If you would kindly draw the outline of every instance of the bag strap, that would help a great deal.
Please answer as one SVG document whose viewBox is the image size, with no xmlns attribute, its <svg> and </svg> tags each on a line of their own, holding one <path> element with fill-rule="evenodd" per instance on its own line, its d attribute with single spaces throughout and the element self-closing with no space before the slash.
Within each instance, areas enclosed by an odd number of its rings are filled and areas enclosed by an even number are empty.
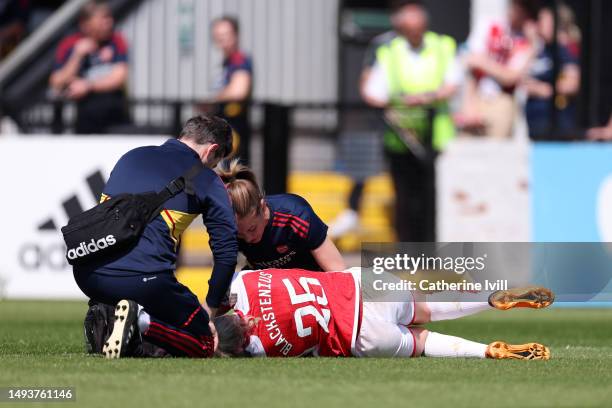
<svg viewBox="0 0 612 408">
<path fill-rule="evenodd" d="M 156 218 L 164 203 L 175 196 L 184 191 L 189 195 L 195 195 L 195 190 L 193 186 L 193 180 L 205 167 L 199 160 L 198 163 L 189 168 L 184 174 L 168 183 L 157 195 L 154 206 L 155 210 L 152 212 L 149 222 Z"/>
<path fill-rule="evenodd" d="M 189 195 L 195 195 L 195 189 L 193 185 L 193 179 L 199 175 L 199 174 L 205 167 L 199 160 L 198 163 L 191 167 L 182 177 L 184 184 L 184 191 Z"/>
</svg>

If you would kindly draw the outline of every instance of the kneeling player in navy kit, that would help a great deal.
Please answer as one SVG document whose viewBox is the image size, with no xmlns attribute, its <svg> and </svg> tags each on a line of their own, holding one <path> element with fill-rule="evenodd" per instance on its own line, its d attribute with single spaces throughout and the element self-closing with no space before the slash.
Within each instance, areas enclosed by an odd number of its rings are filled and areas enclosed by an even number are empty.
<svg viewBox="0 0 612 408">
<path fill-rule="evenodd" d="M 128 152 L 116 164 L 104 189 L 103 199 L 124 193 L 139 193 L 149 191 L 160 191 L 169 183 L 201 163 L 203 167 L 191 181 L 192 191 L 183 191 L 166 202 L 157 217 L 147 225 L 137 244 L 127 252 L 90 264 L 74 267 L 74 277 L 81 290 L 93 300 L 104 304 L 115 305 L 115 319 L 112 332 L 102 347 L 94 344 L 95 326 L 85 325 L 87 339 L 92 350 L 98 351 L 102 348 L 106 358 L 118 358 L 133 354 L 133 344 L 140 338 L 160 347 L 173 356 L 210 357 L 213 353 L 213 336 L 208 313 L 214 314 L 229 287 L 235 268 L 238 248 L 235 218 L 224 184 L 212 168 L 231 151 L 231 128 L 222 118 L 199 116 L 187 121 L 178 139 L 169 140 L 161 146 L 141 147 Z M 205 304 L 201 305 L 196 296 L 185 286 L 178 282 L 174 275 L 178 246 L 182 233 L 199 214 L 203 217 L 210 239 L 214 265 Z"/>
<path fill-rule="evenodd" d="M 551 304 L 555 297 L 549 289 L 539 287 L 505 290 L 491 293 L 487 302 L 415 302 L 412 292 L 405 292 L 409 298 L 401 302 L 361 301 L 360 268 L 354 268 L 347 272 L 330 272 L 323 274 L 308 271 L 272 269 L 257 271 L 244 271 L 238 274 L 231 286 L 231 296 L 233 311 L 214 320 L 218 336 L 217 354 L 227 356 L 292 357 L 310 355 L 320 356 L 391 357 L 464 357 L 506 359 L 549 359 L 551 353 L 547 347 L 537 343 L 512 345 L 499 341 L 486 345 L 456 337 L 432 332 L 416 325 L 440 320 L 455 319 L 493 308 L 503 310 L 518 307 L 543 308 Z"/>
<path fill-rule="evenodd" d="M 304 198 L 294 194 L 280 194 L 265 197 L 257 182 L 254 173 L 247 167 L 234 160 L 227 169 L 217 169 L 227 188 L 237 220 L 239 249 L 246 257 L 249 269 L 280 268 L 299 268 L 316 271 L 334 271 L 346 269 L 343 258 L 334 244 L 327 235 L 327 227 Z"/>
</svg>

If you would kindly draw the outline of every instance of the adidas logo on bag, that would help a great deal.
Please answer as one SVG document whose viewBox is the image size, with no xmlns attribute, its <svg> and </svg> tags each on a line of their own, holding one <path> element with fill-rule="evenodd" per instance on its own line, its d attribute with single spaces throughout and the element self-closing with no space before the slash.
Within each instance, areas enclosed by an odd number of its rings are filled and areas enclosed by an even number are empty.
<svg viewBox="0 0 612 408">
<path fill-rule="evenodd" d="M 84 257 L 90 254 L 109 247 L 116 244 L 116 239 L 112 234 L 107 236 L 96 240 L 92 238 L 89 243 L 81 242 L 79 246 L 68 250 L 67 255 L 70 260 L 75 260 L 75 259 Z"/>
</svg>

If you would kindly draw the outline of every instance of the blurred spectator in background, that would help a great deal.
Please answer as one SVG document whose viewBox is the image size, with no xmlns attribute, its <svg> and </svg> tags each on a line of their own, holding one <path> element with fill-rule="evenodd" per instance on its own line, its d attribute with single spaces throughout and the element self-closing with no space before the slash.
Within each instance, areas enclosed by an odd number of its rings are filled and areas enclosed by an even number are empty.
<svg viewBox="0 0 612 408">
<path fill-rule="evenodd" d="M 25 36 L 27 32 L 27 26 L 31 7 L 30 0 L 0 0 L 0 60 L 4 59 L 17 45 Z"/>
<path fill-rule="evenodd" d="M 580 56 L 582 48 L 582 36 L 581 31 L 576 22 L 575 12 L 565 3 L 561 2 L 558 6 L 558 39 L 559 43 L 566 47 L 569 52 L 573 57 L 578 59 Z"/>
<path fill-rule="evenodd" d="M 499 138 L 507 138 L 511 136 L 517 110 L 514 95 L 514 91 L 527 74 L 535 54 L 534 44 L 537 40 L 536 23 L 538 15 L 538 2 L 534 0 L 511 0 L 506 21 L 488 21 L 478 22 L 468 38 L 465 59 L 468 72 L 461 111 L 456 116 L 456 124 L 468 132 Z"/>
<path fill-rule="evenodd" d="M 369 149 L 359 143 L 355 134 L 352 134 L 346 142 L 341 144 L 341 154 L 345 156 L 343 159 L 346 167 L 357 167 L 349 172 L 352 183 L 347 202 L 347 208 L 340 213 L 330 224 L 328 234 L 332 239 L 337 239 L 350 232 L 357 230 L 359 226 L 359 211 L 361 206 L 364 189 L 367 178 L 376 174 L 373 170 L 378 166 L 371 165 L 373 160 L 372 156 L 376 153 Z M 376 63 L 376 54 L 379 47 L 390 42 L 397 36 L 396 31 L 392 30 L 379 35 L 372 40 L 368 46 L 364 55 L 363 63 L 361 73 L 359 80 L 359 88 L 362 99 L 366 100 L 365 86 Z M 350 166 L 352 161 L 354 165 Z M 376 145 L 377 141 L 372 144 Z M 373 127 L 377 127 L 374 123 Z"/>
<path fill-rule="evenodd" d="M 241 162 L 248 165 L 250 158 L 250 149 L 251 131 L 249 121 L 249 107 L 253 83 L 253 71 L 252 58 L 240 50 L 239 39 L 239 21 L 233 17 L 225 16 L 215 20 L 212 25 L 212 33 L 215 44 L 224 56 L 222 77 L 218 86 L 219 90 L 214 99 L 217 106 L 217 114 L 225 118 L 234 129 L 234 145 L 235 153 L 240 157 Z"/>
<path fill-rule="evenodd" d="M 454 129 L 447 101 L 456 91 L 461 78 L 456 62 L 456 43 L 451 37 L 428 31 L 428 14 L 421 1 L 395 1 L 392 10 L 391 21 L 397 35 L 391 36 L 377 46 L 375 62 L 365 74 L 361 92 L 366 102 L 372 106 L 385 109 L 383 116 L 387 127 L 384 136 L 384 146 L 390 162 L 390 170 L 396 195 L 395 212 L 395 223 L 398 240 L 406 242 L 435 241 L 435 181 L 434 164 L 435 152 L 441 150 L 454 136 Z"/>
<path fill-rule="evenodd" d="M 540 39 L 537 45 L 537 56 L 530 70 L 529 77 L 525 80 L 524 84 L 528 97 L 525 107 L 525 113 L 529 129 L 530 138 L 537 140 L 554 139 L 570 135 L 576 131 L 576 110 L 573 98 L 579 91 L 580 83 L 580 69 L 577 59 L 562 42 L 554 43 L 555 29 L 554 12 L 552 8 L 547 7 L 540 10 L 538 24 L 538 32 Z M 558 77 L 555 78 L 555 69 L 554 65 L 555 53 L 559 64 Z M 557 96 L 553 102 L 554 92 Z"/>
<path fill-rule="evenodd" d="M 79 17 L 79 32 L 63 39 L 57 50 L 54 70 L 50 78 L 50 84 L 56 96 L 76 101 L 77 115 L 74 132 L 84 134 L 99 133 L 110 133 L 113 126 L 121 126 L 128 122 L 127 106 L 125 88 L 128 77 L 127 50 L 126 42 L 120 34 L 114 31 L 114 20 L 108 3 L 99 1 L 90 1 L 84 5 Z"/>
</svg>

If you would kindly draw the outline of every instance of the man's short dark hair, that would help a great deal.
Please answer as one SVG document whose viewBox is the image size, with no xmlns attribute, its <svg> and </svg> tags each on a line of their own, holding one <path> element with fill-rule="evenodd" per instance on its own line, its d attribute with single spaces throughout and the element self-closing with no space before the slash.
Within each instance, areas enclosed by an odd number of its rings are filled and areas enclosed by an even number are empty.
<svg viewBox="0 0 612 408">
<path fill-rule="evenodd" d="M 227 121 L 217 116 L 200 115 L 190 118 L 184 125 L 178 139 L 188 139 L 194 141 L 196 144 L 203 145 L 208 143 L 220 145 L 219 156 L 224 157 L 231 153 L 232 149 L 232 130 Z"/>
<path fill-rule="evenodd" d="M 84 22 L 88 20 L 101 8 L 107 9 L 111 13 L 111 9 L 109 3 L 105 0 L 90 0 L 81 7 L 78 18 L 80 22 Z"/>
<path fill-rule="evenodd" d="M 419 6 L 424 8 L 426 6 L 425 5 L 422 0 L 390 0 L 389 5 L 390 5 L 390 9 L 392 13 L 395 13 L 399 11 L 403 8 L 410 5 L 414 5 Z"/>
<path fill-rule="evenodd" d="M 232 28 L 234 32 L 234 33 L 238 35 L 240 31 L 240 25 L 238 20 L 235 16 L 224 15 L 214 20 L 212 26 L 216 25 L 216 24 L 221 22 L 225 22 L 229 23 Z"/>
<path fill-rule="evenodd" d="M 512 0 L 512 3 L 520 7 L 525 13 L 529 19 L 533 20 L 537 20 L 539 12 L 541 8 L 542 4 L 539 0 Z"/>
</svg>

